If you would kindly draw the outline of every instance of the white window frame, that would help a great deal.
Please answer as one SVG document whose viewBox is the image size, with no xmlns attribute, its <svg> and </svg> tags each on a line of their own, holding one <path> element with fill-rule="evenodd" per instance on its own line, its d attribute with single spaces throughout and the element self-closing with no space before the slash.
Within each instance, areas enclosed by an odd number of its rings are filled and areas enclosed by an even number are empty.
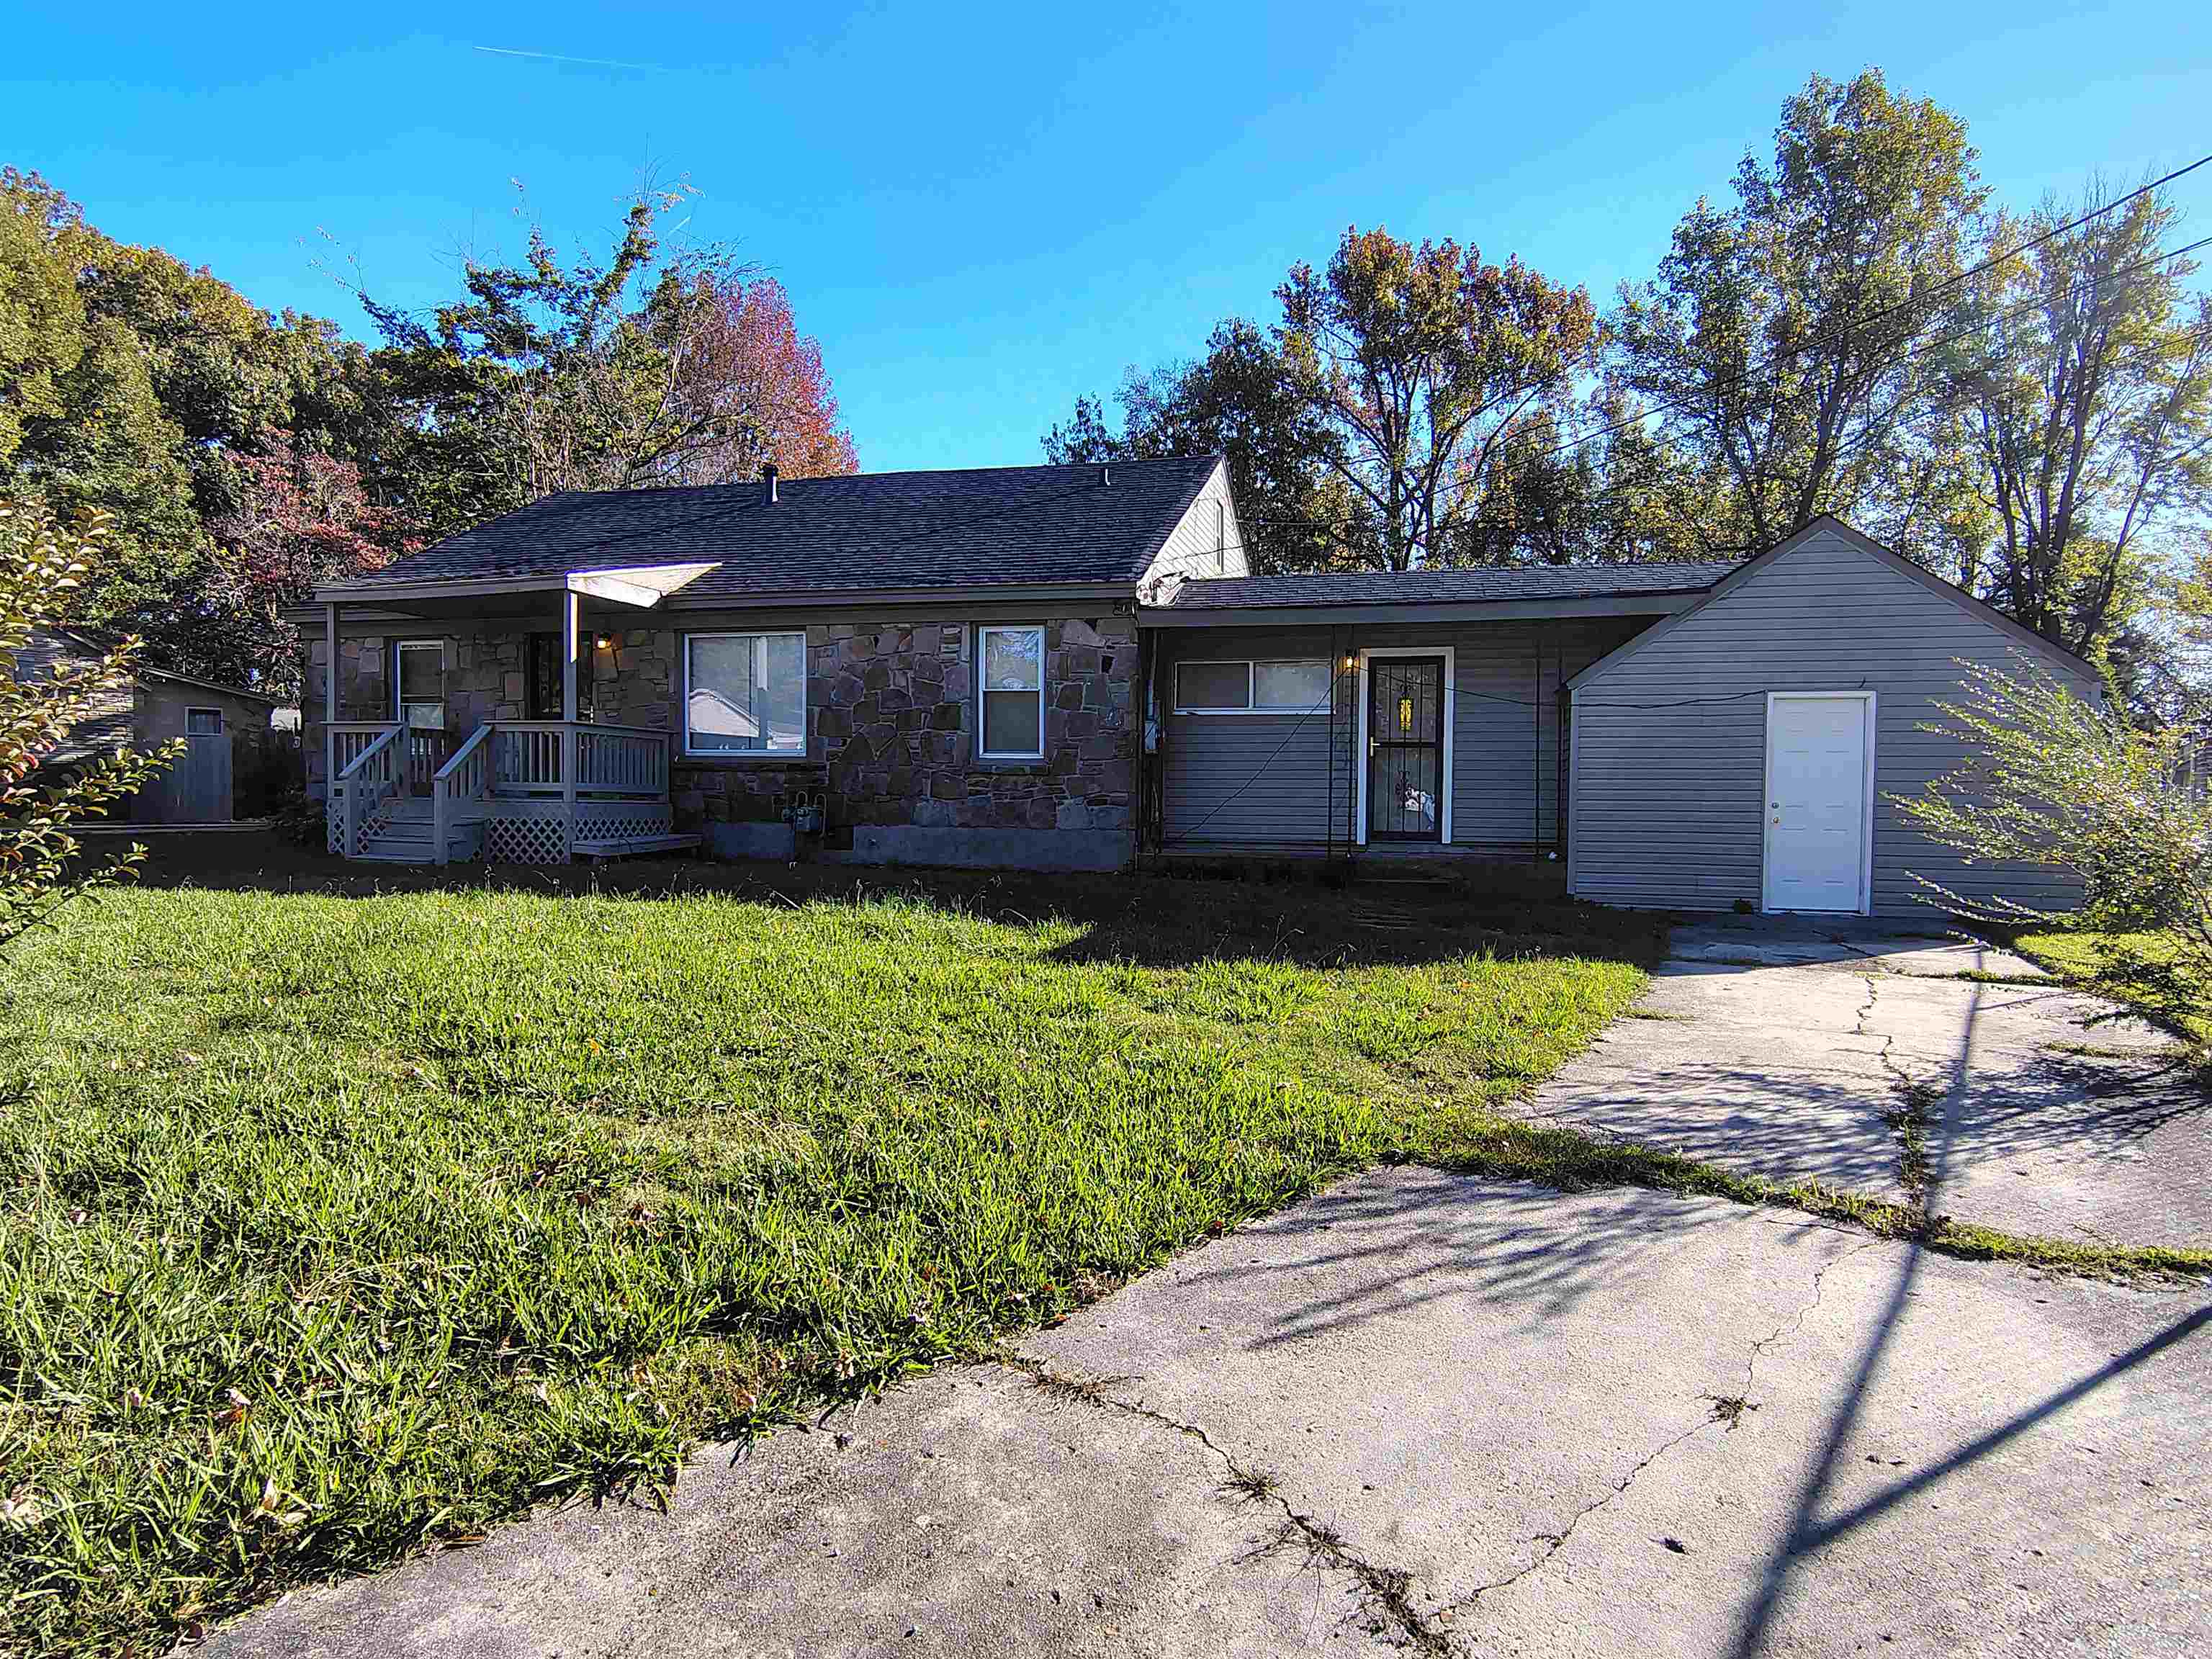
<svg viewBox="0 0 2212 1659">
<path fill-rule="evenodd" d="M 1772 802 L 1771 768 L 1775 704 L 1783 701 L 1858 699 L 1864 704 L 1862 842 L 1857 915 L 1871 915 L 1872 878 L 1876 795 L 1878 694 L 1875 690 L 1855 687 L 1827 690 L 1769 690 L 1765 702 L 1765 716 L 1762 733 L 1763 764 L 1760 800 L 1762 829 L 1760 908 L 1762 914 L 1818 914 L 1777 910 L 1771 890 Z"/>
<path fill-rule="evenodd" d="M 1354 732 L 1357 784 L 1355 845 L 1366 846 L 1368 839 L 1369 807 L 1370 661 L 1387 658 L 1442 658 L 1443 671 L 1438 845 L 1449 846 L 1453 839 L 1454 757 L 1454 729 L 1455 723 L 1455 650 L 1450 645 L 1362 648 L 1358 653 L 1358 684 L 1357 718 Z"/>
<path fill-rule="evenodd" d="M 1174 663 L 1171 689 L 1174 713 L 1178 715 L 1256 717 L 1273 719 L 1299 719 L 1327 709 L 1334 695 L 1337 671 L 1334 660 L 1328 657 L 1300 656 L 1249 659 L 1186 659 Z M 1319 663 L 1329 672 L 1330 689 L 1322 700 L 1304 708 L 1256 706 L 1256 670 L 1260 665 Z M 1246 670 L 1247 704 L 1241 707 L 1208 707 L 1182 703 L 1180 674 L 1183 666 L 1242 666 Z"/>
<path fill-rule="evenodd" d="M 804 757 L 811 751 L 811 708 L 808 696 L 805 635 L 803 629 L 753 629 L 688 633 L 682 635 L 682 694 L 680 737 L 682 753 L 687 757 L 720 761 L 779 760 L 787 762 L 793 757 Z M 691 650 L 693 641 L 738 639 L 763 641 L 779 638 L 797 640 L 801 647 L 801 738 L 796 747 L 763 747 L 756 749 L 696 749 L 692 746 L 690 715 L 692 672 Z"/>
<path fill-rule="evenodd" d="M 393 639 L 392 648 L 392 720 L 404 724 L 408 700 L 404 696 L 401 665 L 404 653 L 410 650 L 433 650 L 438 653 L 440 678 L 440 695 L 437 699 L 442 713 L 444 700 L 445 641 L 442 637 Z M 427 703 L 432 699 L 420 698 L 412 701 Z"/>
<path fill-rule="evenodd" d="M 185 732 L 186 736 L 228 736 L 228 721 L 224 712 L 219 706 L 186 705 L 185 711 Z M 213 732 L 194 732 L 191 726 L 192 717 L 197 714 L 211 714 L 216 717 L 216 727 Z"/>
<path fill-rule="evenodd" d="M 975 707 L 975 739 L 980 760 L 1000 762 L 1035 762 L 1045 759 L 1047 711 L 1049 690 L 1048 655 L 1045 626 L 1041 623 L 975 624 L 974 637 L 974 670 Z M 993 750 L 987 746 L 986 696 L 990 690 L 985 681 L 988 638 L 994 634 L 1036 634 L 1038 641 L 1037 737 L 1035 750 L 1027 751 Z"/>
</svg>

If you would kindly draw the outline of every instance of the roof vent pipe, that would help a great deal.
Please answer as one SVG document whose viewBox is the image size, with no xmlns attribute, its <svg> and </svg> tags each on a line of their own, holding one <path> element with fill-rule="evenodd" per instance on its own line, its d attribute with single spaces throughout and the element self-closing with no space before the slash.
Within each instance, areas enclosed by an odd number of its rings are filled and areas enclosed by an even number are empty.
<svg viewBox="0 0 2212 1659">
<path fill-rule="evenodd" d="M 763 486 L 762 499 L 764 505 L 773 505 L 778 502 L 778 469 L 773 462 L 767 462 L 761 465 L 760 474 Z"/>
<path fill-rule="evenodd" d="M 1110 487 L 1112 483 L 1112 472 L 1110 464 L 1103 464 L 1099 471 L 1099 483 L 1102 487 Z"/>
</svg>

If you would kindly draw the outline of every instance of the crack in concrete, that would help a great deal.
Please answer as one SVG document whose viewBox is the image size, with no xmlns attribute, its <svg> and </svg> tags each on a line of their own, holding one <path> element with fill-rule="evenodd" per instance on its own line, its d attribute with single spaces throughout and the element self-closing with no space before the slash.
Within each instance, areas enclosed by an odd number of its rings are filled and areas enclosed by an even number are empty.
<svg viewBox="0 0 2212 1659">
<path fill-rule="evenodd" d="M 1564 1548 L 1583 1521 L 1622 1498 L 1642 1474 L 1669 1451 L 1717 1419 L 1709 1410 L 1695 1422 L 1661 1443 L 1627 1471 L 1620 1480 L 1611 1483 L 1605 1494 L 1578 1508 L 1558 1533 L 1534 1534 L 1528 1541 L 1540 1544 L 1543 1549 L 1531 1560 L 1504 1577 L 1484 1583 L 1447 1606 L 1441 1618 L 1454 1619 L 1461 1610 L 1474 1606 L 1485 1595 L 1506 1588 L 1546 1567 Z"/>
<path fill-rule="evenodd" d="M 1788 1321 L 1750 1343 L 1740 1394 L 1731 1399 L 1708 1394 L 1699 1397 L 1711 1407 L 1699 1420 L 1665 1440 L 1627 1471 L 1604 1495 L 1580 1507 L 1557 1534 L 1539 1534 L 1528 1540 L 1546 1547 L 1534 1559 L 1506 1576 L 1484 1584 L 1449 1604 L 1440 1617 L 1449 1620 L 1495 1590 L 1504 1589 L 1540 1570 L 1559 1553 L 1583 1520 L 1622 1498 L 1642 1474 L 1672 1449 L 1715 1422 L 1728 1422 L 1731 1429 L 1741 1409 L 1757 1407 L 1747 1397 L 1759 1362 L 1767 1351 L 1802 1331 L 1806 1318 L 1821 1304 L 1826 1275 L 1852 1256 L 1882 1245 L 1884 1240 L 1867 1239 L 1823 1263 L 1812 1275 L 1810 1296 Z"/>
<path fill-rule="evenodd" d="M 1811 1279 L 1812 1293 L 1790 1320 L 1752 1343 L 1747 1358 L 1742 1385 L 1747 1394 L 1753 1381 L 1757 1365 L 1767 1351 L 1802 1332 L 1806 1319 L 1821 1304 L 1826 1276 L 1850 1258 L 1867 1250 L 1880 1248 L 1886 1241 L 1869 1238 L 1838 1254 L 1815 1270 Z"/>
<path fill-rule="evenodd" d="M 1879 1036 L 1882 1042 L 1875 1058 L 1889 1077 L 1898 1103 L 1881 1115 L 1898 1144 L 1898 1178 L 1920 1226 L 1924 1230 L 1929 1224 L 1928 1205 L 1933 1175 L 1925 1144 L 1931 1106 L 1941 1103 L 1942 1090 L 1934 1081 L 1915 1076 L 1893 1057 L 1897 1035 L 1869 1030 L 1867 1023 L 1881 999 L 1876 980 L 1880 967 L 1862 975 L 1869 993 L 1867 1002 L 1859 1008 L 1852 1034 Z"/>
<path fill-rule="evenodd" d="M 1310 1565 L 1334 1568 L 1358 1583 L 1365 1603 L 1395 1627 L 1403 1645 L 1445 1659 L 1455 1651 L 1449 1636 L 1412 1603 L 1415 1577 L 1410 1571 L 1372 1562 L 1352 1549 L 1334 1527 L 1297 1510 L 1277 1489 L 1273 1474 L 1241 1463 L 1202 1427 L 1112 1394 L 1110 1386 L 1125 1379 L 1054 1372 L 1047 1361 L 1013 1351 L 1001 1351 L 1000 1361 L 1029 1376 L 1034 1384 L 1055 1396 L 1149 1421 L 1194 1441 L 1219 1462 L 1229 1477 L 1223 1486 L 1248 1501 L 1272 1504 L 1282 1516 L 1271 1539 L 1238 1559 L 1253 1561 L 1293 1544 L 1303 1548 Z"/>
</svg>

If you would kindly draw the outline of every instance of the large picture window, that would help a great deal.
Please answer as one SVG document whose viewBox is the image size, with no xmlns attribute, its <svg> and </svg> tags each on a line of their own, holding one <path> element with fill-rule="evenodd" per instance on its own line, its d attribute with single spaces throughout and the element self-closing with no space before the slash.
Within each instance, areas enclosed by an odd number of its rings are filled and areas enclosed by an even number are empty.
<svg viewBox="0 0 2212 1659">
<path fill-rule="evenodd" d="M 988 759 L 1041 759 L 1043 754 L 1044 697 L 1043 682 L 1044 632 L 1041 627 L 982 627 L 978 631 L 981 682 L 981 757 Z"/>
<path fill-rule="evenodd" d="M 693 755 L 793 754 L 806 749 L 806 651 L 802 633 L 697 635 L 686 636 L 684 751 Z"/>
<path fill-rule="evenodd" d="M 1176 711 L 1179 714 L 1303 714 L 1328 708 L 1334 678 L 1330 661 L 1326 659 L 1303 659 L 1187 661 L 1176 665 Z"/>
</svg>

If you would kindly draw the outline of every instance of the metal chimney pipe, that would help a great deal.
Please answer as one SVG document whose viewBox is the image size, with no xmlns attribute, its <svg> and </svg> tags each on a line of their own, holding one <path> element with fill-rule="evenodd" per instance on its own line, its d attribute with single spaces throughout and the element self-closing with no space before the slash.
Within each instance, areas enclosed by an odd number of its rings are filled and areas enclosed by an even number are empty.
<svg viewBox="0 0 2212 1659">
<path fill-rule="evenodd" d="M 1099 483 L 1102 487 L 1110 487 L 1112 483 L 1112 471 L 1110 463 L 1102 465 L 1099 470 Z"/>
<path fill-rule="evenodd" d="M 761 466 L 760 472 L 763 486 L 762 500 L 764 505 L 775 505 L 779 500 L 778 489 L 779 471 L 773 462 L 765 462 Z"/>
</svg>

